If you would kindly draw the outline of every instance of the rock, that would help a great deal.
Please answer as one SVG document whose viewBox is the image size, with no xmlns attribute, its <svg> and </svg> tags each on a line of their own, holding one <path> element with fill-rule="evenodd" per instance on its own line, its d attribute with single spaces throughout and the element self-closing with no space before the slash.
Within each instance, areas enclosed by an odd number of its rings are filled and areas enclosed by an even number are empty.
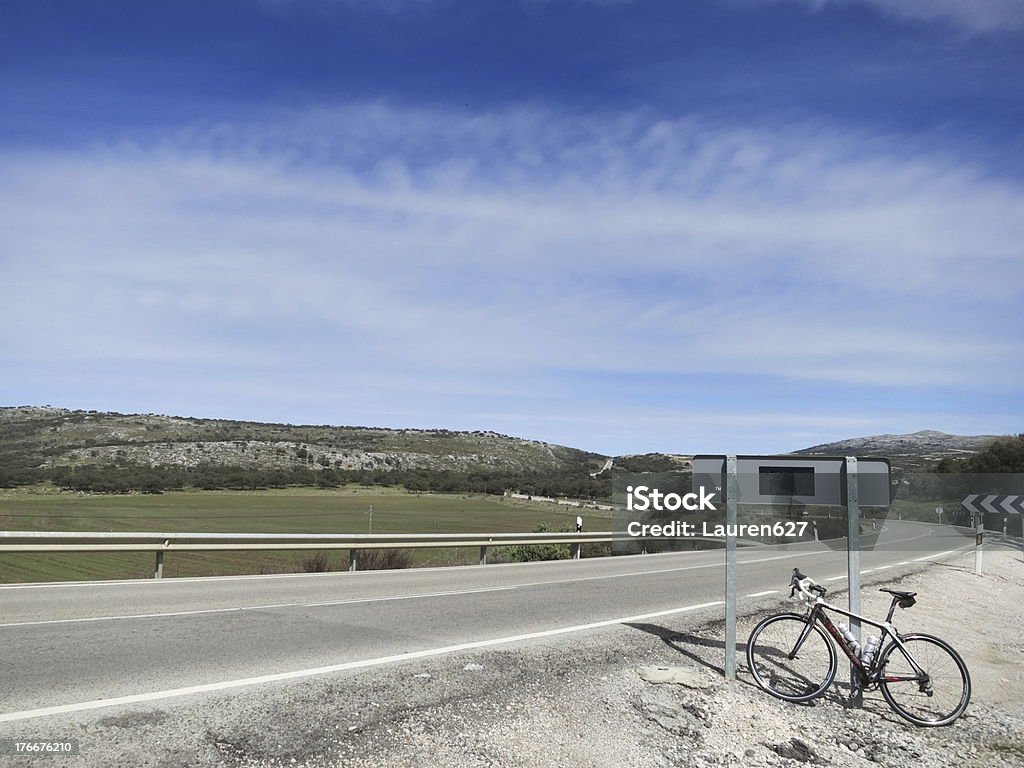
<svg viewBox="0 0 1024 768">
<path fill-rule="evenodd" d="M 653 703 L 647 703 L 642 706 L 642 711 L 647 720 L 656 724 L 664 730 L 676 736 L 687 737 L 694 739 L 700 738 L 701 731 L 704 727 L 702 720 L 691 712 L 684 708 Z"/>
<path fill-rule="evenodd" d="M 821 759 L 806 743 L 799 739 L 793 738 L 788 741 L 777 744 L 766 744 L 766 746 L 781 757 L 798 761 L 798 762 L 823 763 Z"/>
<path fill-rule="evenodd" d="M 706 689 L 714 687 L 714 683 L 698 667 L 646 666 L 638 668 L 638 675 L 644 680 L 653 684 L 660 684 L 664 683 L 677 684 L 694 689 Z"/>
<path fill-rule="evenodd" d="M 485 668 L 481 665 L 476 663 L 468 663 L 463 668 L 464 671 L 481 671 Z"/>
</svg>

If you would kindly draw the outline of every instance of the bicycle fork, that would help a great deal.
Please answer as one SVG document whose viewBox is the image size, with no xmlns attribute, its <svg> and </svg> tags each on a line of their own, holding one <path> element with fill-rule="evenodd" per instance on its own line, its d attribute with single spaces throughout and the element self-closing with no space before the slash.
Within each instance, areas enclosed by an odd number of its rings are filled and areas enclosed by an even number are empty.
<svg viewBox="0 0 1024 768">
<path fill-rule="evenodd" d="M 791 651 L 788 655 L 788 660 L 794 660 L 803 644 L 811 633 L 814 624 L 813 620 L 809 619 Z"/>
</svg>

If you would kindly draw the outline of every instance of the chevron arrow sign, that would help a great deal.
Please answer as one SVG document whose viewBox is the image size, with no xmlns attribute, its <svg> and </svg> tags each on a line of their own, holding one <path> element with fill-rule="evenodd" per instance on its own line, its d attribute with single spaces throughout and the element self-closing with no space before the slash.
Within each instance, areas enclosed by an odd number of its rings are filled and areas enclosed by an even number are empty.
<svg viewBox="0 0 1024 768">
<path fill-rule="evenodd" d="M 964 498 L 960 505 L 967 511 L 973 514 L 985 513 L 998 514 L 1024 514 L 1024 495 L 996 495 L 974 494 Z"/>
</svg>

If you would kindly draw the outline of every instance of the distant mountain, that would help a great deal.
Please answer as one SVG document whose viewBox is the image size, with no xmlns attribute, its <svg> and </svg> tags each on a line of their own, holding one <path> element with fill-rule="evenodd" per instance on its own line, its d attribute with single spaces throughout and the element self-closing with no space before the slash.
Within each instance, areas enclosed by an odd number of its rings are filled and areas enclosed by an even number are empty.
<svg viewBox="0 0 1024 768">
<path fill-rule="evenodd" d="M 888 457 L 895 466 L 910 471 L 932 470 L 941 458 L 964 458 L 975 454 L 999 436 L 995 435 L 962 436 L 931 430 L 923 430 L 909 434 L 887 434 L 849 439 L 815 446 L 795 451 L 795 455 L 868 456 Z"/>
</svg>

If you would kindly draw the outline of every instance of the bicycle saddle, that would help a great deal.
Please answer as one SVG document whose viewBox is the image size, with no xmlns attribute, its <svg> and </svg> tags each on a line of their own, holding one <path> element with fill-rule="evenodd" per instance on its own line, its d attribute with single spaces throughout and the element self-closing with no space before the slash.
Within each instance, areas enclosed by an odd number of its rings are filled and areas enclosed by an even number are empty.
<svg viewBox="0 0 1024 768">
<path fill-rule="evenodd" d="M 886 588 L 881 588 L 879 591 L 885 592 L 893 595 L 899 598 L 904 599 L 909 599 L 915 597 L 917 593 L 915 592 L 897 590 Z"/>
</svg>

